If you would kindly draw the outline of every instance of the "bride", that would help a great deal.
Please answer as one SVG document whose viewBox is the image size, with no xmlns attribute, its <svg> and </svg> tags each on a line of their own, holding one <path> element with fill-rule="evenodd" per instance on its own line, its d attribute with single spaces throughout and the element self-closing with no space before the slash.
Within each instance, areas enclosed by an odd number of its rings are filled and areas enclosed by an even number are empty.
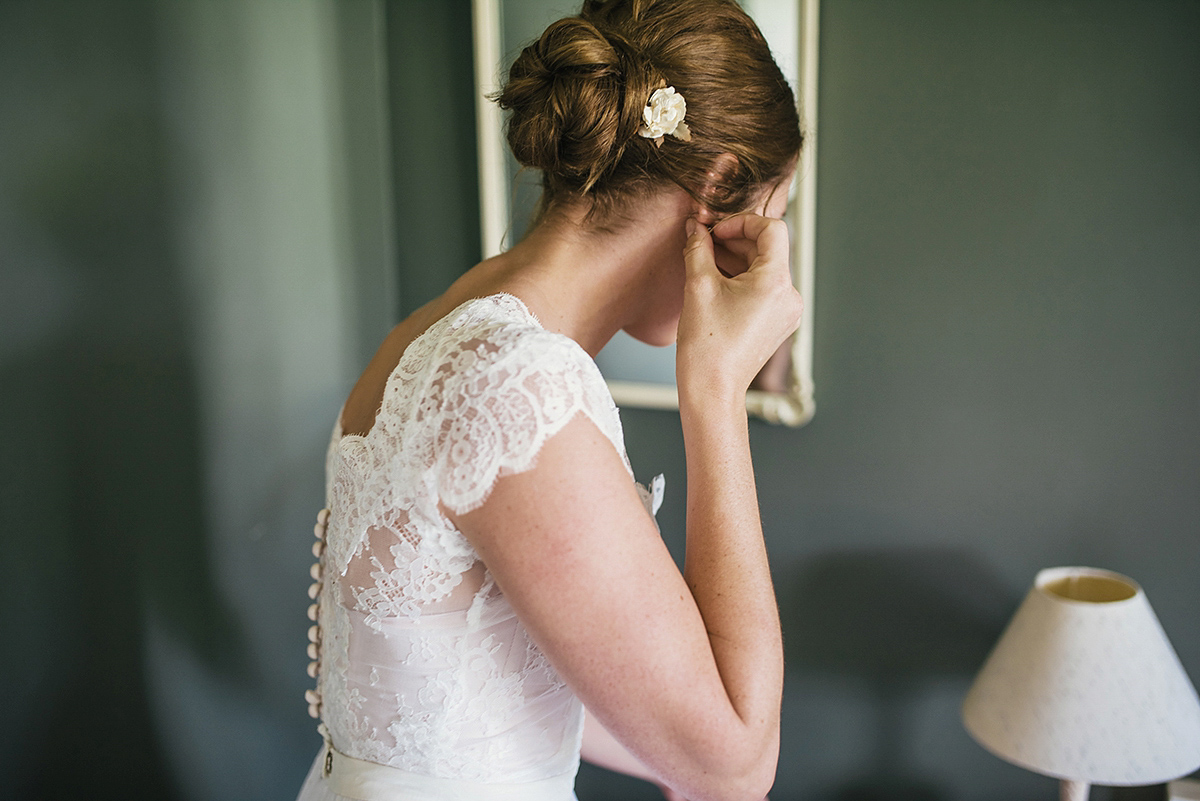
<svg viewBox="0 0 1200 801">
<path fill-rule="evenodd" d="M 506 135 L 518 162 L 542 172 L 544 192 L 536 225 L 519 245 L 472 268 L 445 292 L 392 330 L 346 400 L 334 430 L 327 461 L 327 504 L 316 530 L 310 707 L 326 740 L 300 793 L 300 801 L 412 799 L 571 801 L 579 757 L 655 781 L 670 798 L 762 800 L 775 778 L 783 669 L 780 629 L 759 520 L 743 396 L 756 372 L 798 324 L 801 303 L 789 280 L 787 230 L 780 218 L 801 142 L 793 96 L 754 23 L 730 0 L 588 0 L 578 16 L 557 21 L 517 57 L 498 102 L 511 113 Z M 592 358 L 619 329 L 653 345 L 677 342 L 677 379 L 687 470 L 686 564 L 679 572 L 657 532 L 650 492 L 635 484 L 624 450 L 620 419 Z"/>
</svg>

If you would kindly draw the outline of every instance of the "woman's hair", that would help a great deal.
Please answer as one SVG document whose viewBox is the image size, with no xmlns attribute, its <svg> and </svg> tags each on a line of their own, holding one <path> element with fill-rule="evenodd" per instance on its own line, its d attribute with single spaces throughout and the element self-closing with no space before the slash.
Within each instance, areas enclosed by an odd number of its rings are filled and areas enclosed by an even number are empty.
<svg viewBox="0 0 1200 801">
<path fill-rule="evenodd" d="M 589 216 L 604 219 L 625 199 L 673 182 L 718 215 L 748 209 L 765 184 L 779 180 L 798 156 L 802 140 L 794 97 L 757 26 L 733 0 L 586 0 L 579 15 L 552 23 L 538 40 L 524 48 L 511 67 L 507 83 L 496 99 L 509 112 L 507 139 L 519 164 L 542 171 L 542 212 L 569 198 L 590 200 Z M 670 85 L 685 99 L 690 142 L 667 136 L 659 144 L 638 134 L 644 109 L 654 89 Z M 726 153 L 737 158 L 719 160 Z"/>
</svg>

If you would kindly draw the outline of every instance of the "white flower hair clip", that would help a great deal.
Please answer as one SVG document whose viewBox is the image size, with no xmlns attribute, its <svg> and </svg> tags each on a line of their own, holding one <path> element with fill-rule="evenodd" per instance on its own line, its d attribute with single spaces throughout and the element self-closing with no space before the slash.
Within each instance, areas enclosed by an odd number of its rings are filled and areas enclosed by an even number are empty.
<svg viewBox="0 0 1200 801">
<path fill-rule="evenodd" d="M 664 135 L 671 135 L 683 141 L 691 141 L 690 130 L 684 122 L 686 111 L 686 103 L 682 95 L 678 94 L 674 87 L 668 86 L 663 85 L 652 93 L 647 104 L 643 110 L 643 123 L 637 132 L 640 136 L 654 140 L 657 147 L 661 147 Z"/>
</svg>

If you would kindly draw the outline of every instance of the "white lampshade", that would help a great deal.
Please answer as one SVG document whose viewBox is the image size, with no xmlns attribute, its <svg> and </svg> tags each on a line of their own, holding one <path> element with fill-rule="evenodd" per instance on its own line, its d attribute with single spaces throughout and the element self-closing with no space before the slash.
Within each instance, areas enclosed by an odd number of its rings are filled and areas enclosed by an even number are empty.
<svg viewBox="0 0 1200 801">
<path fill-rule="evenodd" d="M 999 757 L 1033 771 L 1062 779 L 1110 785 L 1155 784 L 1175 779 L 1200 767 L 1200 700 L 1139 585 L 1120 574 L 1090 568 L 1068 567 L 1040 571 L 1033 587 L 985 663 L 964 702 L 963 719 L 967 730 L 979 743 Z"/>
</svg>

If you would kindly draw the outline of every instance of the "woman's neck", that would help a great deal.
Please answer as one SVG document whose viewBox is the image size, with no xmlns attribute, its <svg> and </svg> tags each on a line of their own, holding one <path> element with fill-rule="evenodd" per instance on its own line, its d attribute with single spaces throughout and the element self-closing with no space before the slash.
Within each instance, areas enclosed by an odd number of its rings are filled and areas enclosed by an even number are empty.
<svg viewBox="0 0 1200 801">
<path fill-rule="evenodd" d="M 682 291 L 682 251 L 684 240 L 684 222 L 690 210 L 688 196 L 680 191 L 665 191 L 644 199 L 630 212 L 628 221 L 607 230 L 587 225 L 582 208 L 570 207 L 553 210 L 523 240 L 508 251 L 484 262 L 464 275 L 448 294 L 476 296 L 504 290 L 520 297 L 547 329 L 570 336 L 593 356 L 622 328 L 633 326 L 679 299 L 663 296 Z"/>
<path fill-rule="evenodd" d="M 543 221 L 523 241 L 505 253 L 482 262 L 460 277 L 443 295 L 422 307 L 393 329 L 353 389 L 342 411 L 342 430 L 347 433 L 365 434 L 374 424 L 387 381 L 408 345 L 424 330 L 469 299 L 507 291 L 522 299 L 547 329 L 570 337 L 594 357 L 618 330 L 631 326 L 631 331 L 652 332 L 652 339 L 672 342 L 682 301 L 684 222 L 690 210 L 681 191 L 674 194 L 668 191 L 646 199 L 630 215 L 631 222 L 609 233 L 583 224 L 583 214 L 564 208 Z"/>
</svg>

